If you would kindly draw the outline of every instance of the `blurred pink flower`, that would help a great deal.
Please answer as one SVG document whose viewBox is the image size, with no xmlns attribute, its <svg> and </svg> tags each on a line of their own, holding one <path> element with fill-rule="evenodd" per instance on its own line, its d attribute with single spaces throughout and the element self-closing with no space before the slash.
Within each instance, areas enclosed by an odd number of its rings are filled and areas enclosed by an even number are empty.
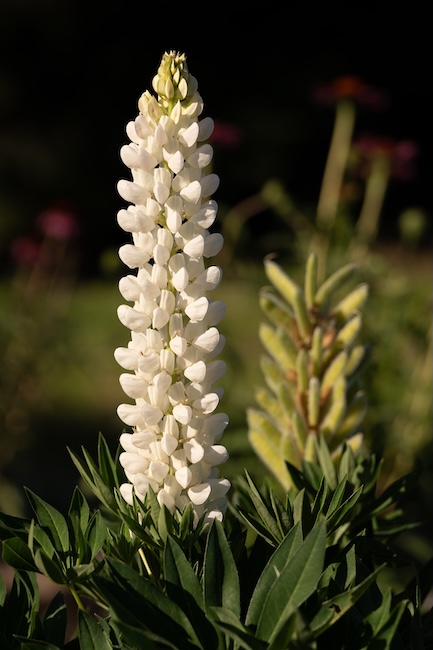
<svg viewBox="0 0 433 650">
<path fill-rule="evenodd" d="M 38 258 L 40 250 L 40 243 L 31 237 L 27 236 L 22 236 L 12 241 L 10 248 L 10 253 L 13 260 L 16 264 L 24 266 L 33 266 Z"/>
<path fill-rule="evenodd" d="M 71 210 L 60 207 L 53 207 L 40 214 L 37 220 L 37 224 L 41 232 L 47 237 L 62 241 L 68 241 L 76 238 L 79 231 L 79 225 L 77 217 Z"/>
<path fill-rule="evenodd" d="M 368 171 L 372 160 L 381 156 L 389 158 L 391 169 L 391 175 L 396 179 L 402 181 L 408 181 L 412 180 L 415 174 L 415 162 L 418 155 L 418 147 L 417 143 L 411 140 L 397 140 L 387 137 L 380 137 L 368 134 L 359 137 L 354 143 L 355 163 L 360 171 L 364 176 Z"/>
<path fill-rule="evenodd" d="M 212 143 L 226 149 L 234 149 L 238 147 L 242 140 L 242 132 L 240 128 L 234 124 L 217 121 L 215 121 L 212 135 L 210 139 Z"/>
</svg>

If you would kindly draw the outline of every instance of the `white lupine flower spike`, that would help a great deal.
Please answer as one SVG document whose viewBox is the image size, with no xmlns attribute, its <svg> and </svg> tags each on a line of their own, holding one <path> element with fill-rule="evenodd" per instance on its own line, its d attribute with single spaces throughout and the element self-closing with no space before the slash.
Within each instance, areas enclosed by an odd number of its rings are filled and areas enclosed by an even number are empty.
<svg viewBox="0 0 433 650">
<path fill-rule="evenodd" d="M 227 505 L 226 495 L 231 482 L 218 476 L 218 467 L 228 459 L 227 449 L 218 443 L 228 422 L 226 414 L 216 412 L 223 391 L 212 385 L 224 375 L 225 363 L 214 358 L 222 349 L 225 341 L 215 326 L 223 316 L 225 305 L 206 296 L 220 283 L 221 271 L 217 266 L 207 266 L 204 261 L 220 252 L 223 241 L 221 235 L 208 230 L 216 218 L 217 204 L 211 197 L 218 187 L 219 179 L 215 174 L 206 174 L 205 168 L 212 160 L 212 147 L 204 141 L 212 134 L 213 122 L 209 117 L 199 120 L 203 107 L 196 80 L 188 71 L 184 55 L 173 51 L 165 53 L 152 84 L 157 97 L 146 91 L 139 100 L 139 115 L 125 129 L 131 142 L 123 146 L 120 153 L 122 161 L 131 171 L 133 180 L 120 180 L 117 191 L 129 205 L 119 211 L 117 218 L 121 229 L 132 234 L 132 242 L 120 247 L 119 258 L 132 271 L 120 280 L 119 288 L 122 298 L 133 305 L 121 305 L 118 310 L 119 321 L 132 331 L 128 348 L 117 348 L 115 357 L 121 367 L 128 372 L 120 374 L 120 382 L 124 392 L 136 403 L 119 405 L 118 416 L 133 432 L 121 434 L 120 441 L 124 451 L 119 457 L 128 481 L 120 489 L 123 499 L 132 504 L 133 493 L 143 501 L 150 486 L 156 494 L 159 502 L 175 514 L 192 502 L 197 523 L 201 516 L 222 519 Z"/>
</svg>

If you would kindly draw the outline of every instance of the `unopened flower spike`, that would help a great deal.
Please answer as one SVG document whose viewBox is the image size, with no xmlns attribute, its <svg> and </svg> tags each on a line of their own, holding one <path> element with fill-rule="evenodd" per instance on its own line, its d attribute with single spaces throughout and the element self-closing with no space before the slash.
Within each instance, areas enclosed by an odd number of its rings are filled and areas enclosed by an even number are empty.
<svg viewBox="0 0 433 650">
<path fill-rule="evenodd" d="M 205 170 L 212 158 L 212 147 L 205 142 L 212 132 L 214 122 L 209 118 L 199 119 L 204 104 L 197 90 L 197 80 L 188 73 L 185 55 L 171 51 L 164 55 L 152 84 L 157 97 L 147 91 L 139 99 L 139 115 L 126 126 L 130 143 L 121 148 L 121 158 L 132 174 L 132 180 L 121 180 L 118 185 L 119 194 L 130 205 L 117 213 L 120 227 L 132 235 L 132 242 L 120 247 L 120 259 L 134 272 L 120 279 L 119 290 L 126 302 L 118 308 L 119 320 L 132 331 L 128 347 L 115 350 L 116 361 L 127 371 L 120 376 L 121 387 L 133 403 L 119 405 L 118 416 L 133 432 L 121 434 L 120 443 L 125 451 L 119 456 L 128 481 L 119 488 L 125 500 L 133 504 L 133 493 L 143 501 L 150 488 L 156 493 L 159 503 L 175 514 L 192 502 L 197 522 L 201 517 L 222 519 L 227 505 L 226 494 L 231 486 L 229 480 L 219 477 L 218 466 L 228 459 L 227 449 L 218 443 L 228 422 L 227 414 L 216 412 L 223 390 L 214 386 L 226 371 L 224 362 L 215 358 L 223 348 L 224 340 L 216 327 L 224 314 L 224 302 L 208 299 L 208 293 L 217 287 L 221 278 L 221 268 L 204 263 L 219 252 L 223 243 L 222 235 L 208 232 L 217 215 L 217 204 L 211 197 L 219 185 L 219 177 Z"/>
</svg>

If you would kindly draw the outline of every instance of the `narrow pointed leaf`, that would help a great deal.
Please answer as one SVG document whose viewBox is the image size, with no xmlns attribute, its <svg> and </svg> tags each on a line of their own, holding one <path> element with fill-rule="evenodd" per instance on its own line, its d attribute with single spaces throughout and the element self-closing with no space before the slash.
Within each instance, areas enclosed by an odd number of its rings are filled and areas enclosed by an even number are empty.
<svg viewBox="0 0 433 650">
<path fill-rule="evenodd" d="M 18 569 L 26 571 L 36 571 L 37 569 L 31 552 L 26 543 L 18 537 L 14 537 L 3 542 L 3 548 L 2 553 L 4 561 L 11 566 Z"/>
<path fill-rule="evenodd" d="M 223 630 L 226 635 L 236 643 L 238 648 L 245 650 L 266 650 L 268 645 L 251 634 L 242 624 L 233 612 L 224 608 L 213 607 L 212 610 L 217 619 L 216 623 Z"/>
<path fill-rule="evenodd" d="M 302 543 L 302 531 L 298 522 L 291 530 L 275 551 L 268 562 L 261 575 L 258 581 L 250 601 L 245 621 L 246 625 L 256 625 L 262 612 L 264 604 L 271 588 L 294 553 Z"/>
<path fill-rule="evenodd" d="M 278 576 L 268 593 L 257 627 L 257 637 L 270 642 L 274 639 L 293 613 L 315 590 L 323 570 L 326 545 L 326 527 L 324 522 L 320 522 L 312 530 Z"/>
<path fill-rule="evenodd" d="M 211 527 L 206 544 L 203 573 L 204 604 L 207 612 L 211 606 L 223 607 L 232 611 L 236 616 L 240 616 L 240 595 L 239 578 L 235 562 L 221 522 L 214 520 Z"/>
</svg>

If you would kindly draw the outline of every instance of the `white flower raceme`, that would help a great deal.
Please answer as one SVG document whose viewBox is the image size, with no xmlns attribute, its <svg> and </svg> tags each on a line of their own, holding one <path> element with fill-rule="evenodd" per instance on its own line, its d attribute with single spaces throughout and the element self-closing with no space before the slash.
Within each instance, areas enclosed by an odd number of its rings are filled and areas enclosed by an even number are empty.
<svg viewBox="0 0 433 650">
<path fill-rule="evenodd" d="M 121 158 L 132 173 L 132 180 L 121 180 L 118 185 L 119 194 L 130 205 L 118 212 L 118 222 L 122 229 L 132 234 L 132 242 L 121 247 L 118 254 L 125 265 L 137 271 L 124 277 L 119 282 L 120 294 L 132 305 L 122 304 L 117 311 L 120 321 L 132 331 L 128 347 L 115 350 L 115 359 L 126 372 L 120 376 L 121 387 L 135 403 L 119 405 L 119 418 L 132 429 L 132 433 L 123 433 L 120 438 L 123 449 L 120 460 L 129 481 L 121 486 L 122 497 L 132 504 L 132 491 L 143 500 L 150 486 L 156 494 L 159 502 L 173 512 L 193 503 L 197 521 L 203 513 L 208 518 L 222 518 L 227 504 L 226 495 L 231 483 L 218 475 L 218 466 L 227 460 L 227 450 L 218 442 L 228 422 L 227 414 L 216 412 L 223 390 L 213 387 L 225 372 L 225 362 L 215 359 L 225 343 L 216 326 L 224 314 L 224 302 L 210 300 L 206 295 L 219 285 L 221 274 L 219 267 L 206 265 L 205 260 L 217 254 L 223 243 L 222 235 L 208 232 L 217 215 L 217 204 L 210 198 L 219 185 L 218 176 L 205 170 L 212 158 L 212 147 L 206 143 L 214 127 L 211 118 L 198 119 L 204 107 L 195 78 L 189 74 L 184 55 L 166 52 L 152 84 L 157 97 L 146 91 L 139 100 L 139 116 L 127 125 L 127 133 L 131 142 L 121 148 Z"/>
</svg>

